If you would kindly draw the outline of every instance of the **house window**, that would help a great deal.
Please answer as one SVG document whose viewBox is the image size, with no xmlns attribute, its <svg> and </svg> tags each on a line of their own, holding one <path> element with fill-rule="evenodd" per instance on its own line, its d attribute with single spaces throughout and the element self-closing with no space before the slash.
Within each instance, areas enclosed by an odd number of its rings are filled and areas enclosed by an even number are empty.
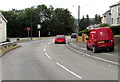
<svg viewBox="0 0 120 82">
<path fill-rule="evenodd" d="M 120 18 L 117 18 L 117 24 L 120 24 Z"/>
<path fill-rule="evenodd" d="M 120 13 L 120 7 L 118 7 L 118 13 Z"/>
<path fill-rule="evenodd" d="M 112 17 L 111 22 L 113 25 L 114 23 L 113 18 Z"/>
<path fill-rule="evenodd" d="M 2 23 L 1 17 L 0 19 L 0 23 Z"/>
<path fill-rule="evenodd" d="M 112 15 L 114 13 L 114 9 L 112 9 L 111 13 L 112 11 Z"/>
</svg>

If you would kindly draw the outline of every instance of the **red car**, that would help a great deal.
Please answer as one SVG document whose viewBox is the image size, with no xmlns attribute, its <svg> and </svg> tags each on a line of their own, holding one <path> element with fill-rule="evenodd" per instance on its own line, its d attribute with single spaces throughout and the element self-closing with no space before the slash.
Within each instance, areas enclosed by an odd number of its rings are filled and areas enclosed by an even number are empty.
<svg viewBox="0 0 120 82">
<path fill-rule="evenodd" d="M 63 43 L 66 44 L 66 39 L 64 35 L 57 35 L 55 38 L 55 44 L 59 43 Z"/>
<path fill-rule="evenodd" d="M 111 51 L 115 50 L 114 49 L 114 43 L 113 34 L 112 30 L 108 27 L 102 27 L 100 28 L 96 28 L 91 30 L 89 34 L 89 38 L 85 39 L 88 41 L 86 42 L 87 50 L 88 50 L 92 49 L 94 53 L 101 49 L 109 49 Z"/>
</svg>

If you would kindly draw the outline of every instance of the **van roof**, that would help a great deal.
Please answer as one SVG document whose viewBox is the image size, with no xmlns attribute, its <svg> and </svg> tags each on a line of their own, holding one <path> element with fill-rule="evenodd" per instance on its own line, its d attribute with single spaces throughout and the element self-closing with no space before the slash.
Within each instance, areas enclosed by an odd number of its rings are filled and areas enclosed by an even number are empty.
<svg viewBox="0 0 120 82">
<path fill-rule="evenodd" d="M 102 27 L 98 28 L 95 28 L 90 31 L 93 31 L 99 30 L 102 29 L 110 29 L 110 27 Z"/>
<path fill-rule="evenodd" d="M 95 33 L 95 35 L 96 39 L 101 40 L 105 40 L 113 38 L 113 34 L 112 30 L 108 27 L 100 27 L 102 28 L 98 28 L 92 29 L 90 33 Z"/>
</svg>

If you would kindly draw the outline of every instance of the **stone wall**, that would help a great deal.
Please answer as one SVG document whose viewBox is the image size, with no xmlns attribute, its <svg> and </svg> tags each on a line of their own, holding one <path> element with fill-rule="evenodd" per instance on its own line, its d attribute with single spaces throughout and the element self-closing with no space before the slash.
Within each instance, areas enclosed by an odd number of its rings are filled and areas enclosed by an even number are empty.
<svg viewBox="0 0 120 82">
<path fill-rule="evenodd" d="M 114 37 L 115 42 L 114 40 L 115 43 L 115 46 L 120 48 L 120 37 Z"/>
</svg>

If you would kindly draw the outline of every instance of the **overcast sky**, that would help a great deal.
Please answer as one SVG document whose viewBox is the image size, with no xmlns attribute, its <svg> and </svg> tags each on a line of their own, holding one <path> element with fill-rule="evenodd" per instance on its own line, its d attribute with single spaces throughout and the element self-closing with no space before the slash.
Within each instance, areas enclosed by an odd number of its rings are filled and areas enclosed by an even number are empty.
<svg viewBox="0 0 120 82">
<path fill-rule="evenodd" d="M 78 16 L 78 4 L 81 8 L 80 9 L 80 17 L 82 18 L 84 14 L 85 17 L 87 13 L 91 18 L 95 16 L 95 14 L 98 14 L 102 16 L 102 14 L 109 10 L 110 8 L 108 7 L 114 4 L 115 4 L 120 1 L 120 0 L 1 0 L 0 3 L 0 10 L 7 11 L 7 10 L 11 10 L 12 8 L 19 9 L 24 9 L 30 7 L 39 5 L 44 4 L 49 7 L 49 5 L 51 5 L 55 8 L 67 8 L 72 14 L 76 19 Z"/>
</svg>

